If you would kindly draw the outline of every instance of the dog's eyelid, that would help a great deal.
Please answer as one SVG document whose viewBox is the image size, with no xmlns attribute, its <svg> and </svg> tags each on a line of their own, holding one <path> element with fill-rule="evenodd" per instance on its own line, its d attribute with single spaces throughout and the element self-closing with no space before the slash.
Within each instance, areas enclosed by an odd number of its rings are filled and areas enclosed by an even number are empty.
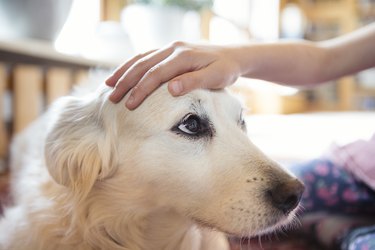
<svg viewBox="0 0 375 250">
<path fill-rule="evenodd" d="M 239 126 L 240 126 L 242 130 L 246 131 L 247 130 L 246 126 L 246 122 L 244 118 L 244 113 L 247 111 L 243 108 L 242 107 L 240 113 L 239 117 L 238 122 L 237 122 Z"/>
<path fill-rule="evenodd" d="M 200 116 L 198 114 L 194 113 L 190 113 L 186 114 L 182 119 L 181 122 L 183 122 L 192 117 L 195 117 L 200 118 Z"/>
</svg>

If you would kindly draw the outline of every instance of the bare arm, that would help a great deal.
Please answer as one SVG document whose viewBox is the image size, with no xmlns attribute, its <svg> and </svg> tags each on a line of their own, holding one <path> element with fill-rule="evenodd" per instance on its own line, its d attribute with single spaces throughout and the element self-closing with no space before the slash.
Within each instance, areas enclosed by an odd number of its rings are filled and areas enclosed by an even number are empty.
<svg viewBox="0 0 375 250">
<path fill-rule="evenodd" d="M 252 55 L 248 58 L 239 56 L 242 65 L 244 65 L 243 76 L 271 81 L 288 85 L 303 85 L 320 83 L 367 69 L 375 66 L 375 22 L 373 24 L 346 35 L 330 40 L 318 43 L 314 43 L 305 41 L 284 42 L 251 46 L 247 46 L 238 54 L 247 55 Z"/>
<path fill-rule="evenodd" d="M 328 57 L 325 62 L 328 67 L 324 65 L 322 66 L 323 70 L 322 80 L 328 80 L 351 74 L 370 68 L 375 67 L 375 22 L 363 28 L 338 38 L 323 42 L 319 45 L 327 50 Z"/>
<path fill-rule="evenodd" d="M 319 73 L 321 70 L 321 66 L 326 59 L 328 51 L 319 46 L 315 43 L 301 40 L 302 41 L 292 41 L 263 44 L 248 45 L 236 49 L 234 48 L 232 53 L 236 53 L 237 60 L 241 66 L 241 76 L 270 81 L 286 85 L 301 85 L 314 84 L 320 82 Z"/>
<path fill-rule="evenodd" d="M 306 85 L 319 83 L 375 66 L 375 23 L 366 27 L 344 36 L 323 42 L 317 43 L 302 41 L 281 42 L 266 44 L 249 44 L 241 46 L 211 46 L 195 45 L 178 42 L 159 50 L 151 51 L 133 58 L 118 68 L 106 82 L 110 86 L 116 86 L 110 98 L 114 102 L 118 101 L 130 90 L 131 96 L 126 104 L 128 108 L 134 109 L 154 90 L 162 83 L 168 82 L 168 88 L 172 95 L 181 95 L 197 88 L 204 88 L 215 89 L 222 88 L 233 83 L 240 76 L 271 81 L 286 85 Z"/>
</svg>

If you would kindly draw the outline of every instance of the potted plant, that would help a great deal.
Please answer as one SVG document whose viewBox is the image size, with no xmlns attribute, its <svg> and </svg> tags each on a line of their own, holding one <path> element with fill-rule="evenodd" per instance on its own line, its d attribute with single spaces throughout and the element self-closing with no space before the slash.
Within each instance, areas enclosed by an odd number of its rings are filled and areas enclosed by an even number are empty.
<svg viewBox="0 0 375 250">
<path fill-rule="evenodd" d="M 133 0 L 132 3 L 125 7 L 121 16 L 121 21 L 123 25 L 128 33 L 136 52 L 141 52 L 163 46 L 168 43 L 177 40 L 185 40 L 198 35 L 193 33 L 198 33 L 199 37 L 199 17 L 198 12 L 203 8 L 207 8 L 211 6 L 213 0 Z M 186 34 L 189 33 L 190 37 Z"/>
</svg>

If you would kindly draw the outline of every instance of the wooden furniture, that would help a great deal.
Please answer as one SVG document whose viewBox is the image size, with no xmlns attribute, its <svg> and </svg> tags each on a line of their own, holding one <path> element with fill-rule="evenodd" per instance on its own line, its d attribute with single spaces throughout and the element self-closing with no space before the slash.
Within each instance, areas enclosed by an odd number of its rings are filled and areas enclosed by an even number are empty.
<svg viewBox="0 0 375 250">
<path fill-rule="evenodd" d="M 305 35 L 306 40 L 318 41 L 330 39 L 353 31 L 368 23 L 375 21 L 375 5 L 373 1 L 341 0 L 280 0 L 280 10 L 282 11 L 286 4 L 291 3 L 297 4 L 306 16 L 307 23 Z M 370 88 L 364 89 L 361 82 L 355 74 L 338 79 L 331 84 L 324 85 L 320 86 L 314 90 L 309 91 L 309 95 L 314 97 L 312 105 L 318 110 L 333 110 L 340 111 L 368 109 L 375 109 L 372 107 L 363 105 L 363 102 L 375 102 L 375 97 L 374 93 L 375 87 L 375 78 L 373 83 L 374 88 Z"/>
<path fill-rule="evenodd" d="M 114 21 L 118 21 L 120 20 L 121 12 L 122 8 L 130 1 L 127 0 L 100 0 L 101 9 L 100 7 L 101 13 L 101 20 L 106 21 L 110 20 Z"/>
<path fill-rule="evenodd" d="M 318 30 L 315 32 L 307 32 L 307 38 L 311 40 L 323 40 L 332 38 L 344 34 L 348 33 L 360 27 L 360 24 L 357 1 L 355 0 L 339 0 L 319 1 L 303 0 L 300 5 L 304 12 L 311 26 Z M 355 109 L 355 92 L 356 82 L 354 76 L 348 76 L 337 80 L 337 102 L 336 109 L 341 110 L 351 110 Z M 326 31 L 324 33 L 324 27 L 326 27 Z M 319 28 L 322 29 L 319 33 Z"/>
<path fill-rule="evenodd" d="M 284 114 L 301 113 L 310 110 L 308 101 L 304 93 L 296 91 L 293 93 L 282 93 L 280 92 L 288 92 L 280 89 L 284 87 L 282 87 L 269 82 L 258 80 L 254 80 L 241 78 L 234 84 L 228 88 L 241 98 L 247 109 L 247 113 L 252 114 Z M 291 88 L 289 92 L 294 92 Z M 260 86 L 255 88 L 254 85 Z"/>
<path fill-rule="evenodd" d="M 87 77 L 88 71 L 92 68 L 100 68 L 111 69 L 117 66 L 110 62 L 90 60 L 77 56 L 73 56 L 60 53 L 54 49 L 50 43 L 46 42 L 31 40 L 0 40 L 0 159 L 6 158 L 8 151 L 8 144 L 12 135 L 20 131 L 41 114 L 45 110 L 47 106 L 57 98 L 68 93 L 74 84 L 81 82 Z"/>
<path fill-rule="evenodd" d="M 305 14 L 308 22 L 308 29 L 306 32 L 306 38 L 313 41 L 324 40 L 339 36 L 353 31 L 370 22 L 375 21 L 375 4 L 372 2 L 368 2 L 353 0 L 300 0 L 294 2 L 298 3 Z M 331 109 L 344 111 L 347 110 L 357 110 L 362 108 L 360 104 L 363 92 L 355 74 L 338 79 L 335 83 L 335 88 L 333 89 L 329 86 L 321 86 L 328 91 L 334 91 L 332 95 L 334 100 L 326 100 L 322 97 L 318 105 L 322 108 L 326 107 Z M 367 97 L 375 98 L 373 91 L 369 91 Z M 285 3 L 287 1 L 281 0 Z M 374 85 L 375 87 L 375 78 Z"/>
<path fill-rule="evenodd" d="M 6 156 L 7 152 L 8 139 L 8 135 L 3 117 L 4 117 L 4 107 L 3 102 L 0 102 L 0 158 L 4 158 Z M 5 93 L 7 86 L 7 79 L 6 72 L 5 68 L 3 64 L 0 64 L 0 100 L 4 100 L 2 99 Z"/>
</svg>

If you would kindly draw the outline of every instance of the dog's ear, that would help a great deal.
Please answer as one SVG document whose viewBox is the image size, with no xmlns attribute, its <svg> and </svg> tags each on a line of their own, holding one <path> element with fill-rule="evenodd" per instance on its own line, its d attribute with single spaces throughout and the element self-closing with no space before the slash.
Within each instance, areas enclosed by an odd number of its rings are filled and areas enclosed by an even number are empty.
<svg viewBox="0 0 375 250">
<path fill-rule="evenodd" d="M 45 147 L 45 154 L 46 164 L 50 174 L 56 182 L 70 188 L 79 199 L 85 198 L 92 188 L 96 180 L 105 178 L 110 175 L 114 171 L 116 163 L 116 156 L 114 144 L 115 132 L 115 120 L 111 121 L 111 127 L 107 127 L 104 117 L 106 111 L 100 97 L 83 99 L 71 97 L 63 97 L 53 110 L 57 117 L 53 120 L 47 135 Z"/>
</svg>

